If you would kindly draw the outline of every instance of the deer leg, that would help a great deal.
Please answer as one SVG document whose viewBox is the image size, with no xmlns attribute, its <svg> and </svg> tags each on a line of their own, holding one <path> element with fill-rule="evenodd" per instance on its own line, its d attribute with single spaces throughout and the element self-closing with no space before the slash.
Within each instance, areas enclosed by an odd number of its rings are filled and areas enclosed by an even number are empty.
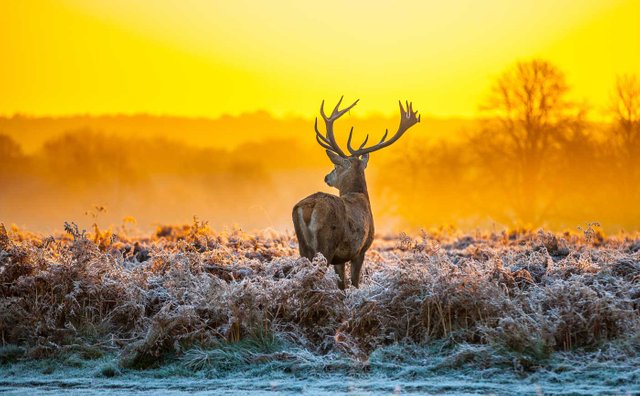
<svg viewBox="0 0 640 396">
<path fill-rule="evenodd" d="M 365 254 L 363 253 L 362 253 L 352 260 L 351 261 L 351 282 L 354 287 L 358 288 L 359 286 L 360 274 L 364 259 Z"/>
<path fill-rule="evenodd" d="M 342 264 L 334 264 L 334 269 L 338 276 L 339 277 L 338 286 L 341 290 L 345 290 L 345 265 L 344 263 Z"/>
<path fill-rule="evenodd" d="M 302 218 L 297 216 L 296 210 L 294 208 L 293 222 L 295 231 L 299 246 L 299 253 L 301 257 L 305 257 L 310 261 L 312 261 L 315 253 L 309 246 L 307 241 L 305 235 L 303 228 L 305 226 Z"/>
<path fill-rule="evenodd" d="M 300 239 L 299 242 L 299 248 L 300 256 L 306 258 L 310 261 L 312 261 L 315 255 L 313 250 L 309 247 L 307 243 L 304 239 Z"/>
<path fill-rule="evenodd" d="M 334 269 L 337 274 L 339 278 L 338 282 L 338 286 L 341 290 L 345 289 L 345 263 L 337 264 L 333 264 L 334 254 L 329 252 L 335 252 L 335 247 L 333 243 L 330 239 L 324 238 L 319 235 L 316 235 L 316 241 L 317 251 L 322 254 L 326 259 L 328 265 L 333 265 Z"/>
</svg>

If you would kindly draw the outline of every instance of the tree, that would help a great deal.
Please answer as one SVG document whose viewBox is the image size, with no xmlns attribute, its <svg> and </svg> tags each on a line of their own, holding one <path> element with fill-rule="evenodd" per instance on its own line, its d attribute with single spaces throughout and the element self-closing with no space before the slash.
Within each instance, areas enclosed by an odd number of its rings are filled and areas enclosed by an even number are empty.
<svg viewBox="0 0 640 396">
<path fill-rule="evenodd" d="M 0 174 L 6 174 L 15 172 L 22 164 L 24 157 L 20 145 L 8 135 L 0 134 Z"/>
<path fill-rule="evenodd" d="M 613 127 L 614 144 L 618 160 L 619 171 L 623 178 L 624 187 L 627 193 L 637 194 L 640 175 L 638 169 L 640 165 L 640 82 L 636 75 L 624 75 L 617 78 L 614 92 L 612 96 L 610 110 L 614 118 Z"/>
<path fill-rule="evenodd" d="M 525 62 L 520 62 L 502 74 L 495 82 L 485 103 L 481 108 L 487 114 L 482 130 L 473 137 L 473 145 L 480 163 L 480 167 L 489 173 L 485 176 L 493 185 L 499 184 L 510 198 L 511 206 L 517 221 L 530 225 L 539 222 L 551 203 L 550 199 L 544 199 L 545 173 L 558 153 L 560 145 L 568 140 L 582 124 L 583 112 L 568 99 L 569 87 L 562 72 L 549 62 L 542 60 L 533 60 Z"/>
<path fill-rule="evenodd" d="M 9 136 L 0 133 L 0 157 L 3 161 L 7 161 L 18 158 L 22 156 L 22 151 L 20 145 L 13 139 Z"/>
</svg>

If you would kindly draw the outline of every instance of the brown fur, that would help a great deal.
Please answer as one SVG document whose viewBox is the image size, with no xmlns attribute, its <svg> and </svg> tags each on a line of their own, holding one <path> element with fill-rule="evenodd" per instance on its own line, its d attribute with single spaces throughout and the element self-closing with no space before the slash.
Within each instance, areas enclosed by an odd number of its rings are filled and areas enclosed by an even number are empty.
<svg viewBox="0 0 640 396">
<path fill-rule="evenodd" d="M 324 112 L 324 100 L 319 110 L 326 126 L 326 134 L 322 134 L 318 128 L 317 118 L 314 126 L 317 142 L 325 149 L 328 156 L 335 166 L 333 171 L 324 178 L 327 184 L 338 189 L 340 193 L 339 197 L 324 193 L 316 193 L 302 200 L 294 206 L 292 216 L 296 234 L 299 244 L 300 255 L 311 260 L 320 252 L 327 260 L 328 264 L 333 264 L 339 278 L 339 288 L 345 289 L 345 262 L 351 261 L 351 283 L 357 288 L 359 284 L 360 274 L 365 254 L 371 245 L 374 234 L 374 226 L 364 172 L 371 152 L 379 150 L 394 143 L 411 127 L 420 121 L 420 117 L 407 100 L 405 109 L 400 101 L 400 124 L 396 133 L 387 140 L 388 129 L 377 144 L 366 147 L 368 136 L 358 149 L 354 149 L 351 145 L 353 127 L 347 141 L 348 157 L 335 140 L 333 123 L 357 104 L 358 100 L 344 109 L 340 109 L 342 97 L 329 116 Z"/>
<path fill-rule="evenodd" d="M 351 283 L 357 288 L 365 253 L 372 244 L 374 233 L 374 226 L 364 173 L 367 161 L 356 158 L 340 159 L 332 158 L 333 163 L 338 162 L 334 170 L 326 179 L 333 177 L 335 184 L 329 183 L 339 189 L 340 196 L 319 192 L 302 200 L 294 206 L 292 215 L 296 233 L 299 243 L 300 255 L 311 260 L 317 253 L 321 253 L 334 268 L 339 276 L 339 288 L 344 289 L 345 263 L 351 261 Z"/>
</svg>

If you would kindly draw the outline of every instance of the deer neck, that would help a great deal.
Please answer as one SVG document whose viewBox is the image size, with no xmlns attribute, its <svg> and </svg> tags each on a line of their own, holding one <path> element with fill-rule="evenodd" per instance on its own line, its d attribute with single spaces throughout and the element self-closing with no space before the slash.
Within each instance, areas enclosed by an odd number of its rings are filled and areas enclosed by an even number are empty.
<svg viewBox="0 0 640 396">
<path fill-rule="evenodd" d="M 364 174 L 364 172 L 356 177 L 349 183 L 338 191 L 341 197 L 347 194 L 354 193 L 359 193 L 363 194 L 369 202 L 369 198 L 368 191 L 366 181 Z"/>
</svg>

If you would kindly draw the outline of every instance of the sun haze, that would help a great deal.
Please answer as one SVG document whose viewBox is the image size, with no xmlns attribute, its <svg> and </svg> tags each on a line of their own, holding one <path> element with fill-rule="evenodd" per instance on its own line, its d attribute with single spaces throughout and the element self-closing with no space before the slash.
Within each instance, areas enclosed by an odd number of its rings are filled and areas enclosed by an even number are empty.
<svg viewBox="0 0 640 396">
<path fill-rule="evenodd" d="M 344 95 L 343 107 L 360 98 L 361 102 L 336 123 L 336 139 L 344 151 L 352 125 L 354 142 L 376 142 L 398 124 L 398 100 L 411 99 L 423 120 L 389 148 L 374 152 L 367 168 L 367 185 L 378 232 L 453 227 L 461 230 L 547 227 L 554 230 L 576 230 L 598 221 L 605 232 L 640 231 L 640 11 L 639 0 L 432 0 L 314 1 L 108 0 L 22 0 L 0 2 L 0 222 L 38 231 L 54 231 L 70 220 L 87 229 L 94 224 L 120 226 L 123 218 L 136 218 L 138 227 L 147 231 L 161 224 L 190 224 L 194 215 L 216 229 L 228 228 L 292 230 L 291 209 L 303 197 L 318 191 L 337 193 L 322 181 L 332 165 L 315 138 L 313 123 L 323 98 L 330 109 Z"/>
<path fill-rule="evenodd" d="M 474 117 L 491 79 L 519 59 L 541 57 L 550 60 L 567 73 L 577 99 L 587 98 L 596 108 L 605 106 L 616 75 L 640 70 L 640 2 L 633 0 L 571 1 L 567 0 L 487 1 L 332 1 L 314 2 L 286 1 L 128 1 L 89 2 L 77 0 L 27 0 L 0 3 L 0 50 L 3 55 L 0 65 L 0 114 L 9 115 L 18 112 L 39 115 L 126 113 L 146 113 L 214 117 L 263 109 L 277 116 L 295 115 L 310 117 L 316 112 L 320 98 L 334 99 L 340 94 L 363 99 L 359 114 L 396 114 L 395 99 L 409 97 L 419 104 L 425 115 Z"/>
</svg>

